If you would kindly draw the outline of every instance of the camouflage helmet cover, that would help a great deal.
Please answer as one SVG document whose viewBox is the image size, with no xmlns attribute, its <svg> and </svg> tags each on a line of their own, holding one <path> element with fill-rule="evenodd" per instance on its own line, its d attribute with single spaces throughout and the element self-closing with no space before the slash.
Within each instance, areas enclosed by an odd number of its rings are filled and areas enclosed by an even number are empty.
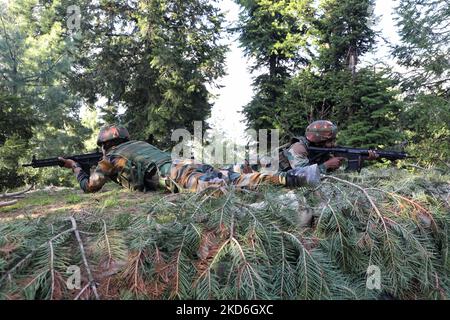
<svg viewBox="0 0 450 320">
<path fill-rule="evenodd" d="M 320 143 L 329 140 L 335 139 L 337 134 L 337 126 L 331 122 L 326 120 L 319 120 L 311 123 L 306 129 L 306 137 L 308 141 L 315 143 Z"/>
<path fill-rule="evenodd" d="M 128 131 L 125 127 L 117 125 L 109 125 L 100 129 L 97 140 L 97 145 L 100 146 L 105 143 L 116 139 L 120 139 L 129 140 L 130 136 Z"/>
</svg>

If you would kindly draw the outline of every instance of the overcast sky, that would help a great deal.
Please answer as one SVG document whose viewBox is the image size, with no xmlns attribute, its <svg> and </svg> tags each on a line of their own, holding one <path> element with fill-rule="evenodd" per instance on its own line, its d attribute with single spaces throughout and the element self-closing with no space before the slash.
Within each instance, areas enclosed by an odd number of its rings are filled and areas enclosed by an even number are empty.
<svg viewBox="0 0 450 320">
<path fill-rule="evenodd" d="M 218 82 L 224 87 L 213 91 L 218 97 L 213 101 L 214 105 L 211 117 L 208 121 L 215 128 L 225 132 L 231 137 L 239 140 L 243 138 L 245 127 L 245 121 L 243 115 L 238 112 L 251 100 L 253 94 L 251 85 L 252 77 L 248 71 L 249 63 L 238 46 L 236 38 L 228 40 L 230 50 L 226 59 L 226 68 L 228 75 L 223 78 Z M 388 0 L 376 0 L 375 16 L 379 16 L 379 21 L 375 26 L 375 30 L 381 31 L 381 36 L 392 43 L 398 42 L 398 37 L 392 16 L 393 8 L 396 2 Z M 389 50 L 388 46 L 382 39 L 378 39 L 376 54 L 371 54 L 364 57 L 364 61 L 368 62 L 377 59 L 382 59 L 386 62 L 392 62 L 392 58 L 389 57 Z M 222 0 L 220 7 L 227 12 L 227 16 L 228 24 L 238 20 L 239 6 L 231 0 Z"/>
</svg>

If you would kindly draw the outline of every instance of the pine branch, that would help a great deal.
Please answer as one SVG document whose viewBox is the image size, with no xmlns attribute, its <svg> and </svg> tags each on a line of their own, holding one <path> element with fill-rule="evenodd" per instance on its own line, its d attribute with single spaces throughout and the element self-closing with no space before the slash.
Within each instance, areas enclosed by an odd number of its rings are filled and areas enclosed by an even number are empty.
<svg viewBox="0 0 450 320">
<path fill-rule="evenodd" d="M 242 258 L 244 262 L 244 268 L 242 268 L 248 271 L 249 277 L 251 281 L 252 295 L 254 299 L 257 299 L 254 281 L 252 276 L 250 275 L 252 274 L 256 276 L 258 275 L 249 263 L 246 258 L 242 248 L 238 241 L 233 237 L 230 237 L 230 241 L 236 245 Z M 237 288 L 238 289 L 240 288 L 239 283 L 240 281 L 241 283 L 242 272 L 238 272 L 239 276 L 239 280 Z"/>
<path fill-rule="evenodd" d="M 46 247 L 50 242 L 54 241 L 63 235 L 74 231 L 73 227 L 60 233 L 50 239 L 33 250 L 21 260 L 12 268 L 8 271 L 6 273 L 1 279 L 0 277 L 0 288 L 7 278 L 11 280 L 11 275 L 27 261 L 31 258 L 32 258 L 35 253 L 40 249 Z"/>
<path fill-rule="evenodd" d="M 415 201 L 401 195 L 397 193 L 391 192 L 386 191 L 378 188 L 370 188 L 367 190 L 375 190 L 389 195 L 398 201 L 398 197 L 399 198 L 407 202 L 429 217 L 434 227 L 433 229 L 436 231 L 438 227 L 430 211 L 426 209 L 418 203 Z"/>
<path fill-rule="evenodd" d="M 389 233 L 383 216 L 373 201 L 373 200 L 367 192 L 365 188 L 362 188 L 362 187 L 348 181 L 332 176 L 326 176 L 326 177 L 352 186 L 362 191 L 363 193 L 370 203 L 370 204 L 376 213 L 383 224 L 386 234 L 387 238 L 389 237 Z"/>
<path fill-rule="evenodd" d="M 43 298 L 47 299 L 74 298 L 71 293 L 60 290 L 60 279 L 58 271 L 69 265 L 84 263 L 92 256 L 99 261 L 95 268 L 89 260 L 92 277 L 76 295 L 74 299 L 94 297 L 92 285 L 94 278 L 99 297 L 109 298 L 200 299 L 375 299 L 379 292 L 366 289 L 366 271 L 368 265 L 378 265 L 382 272 L 382 287 L 384 291 L 401 299 L 439 299 L 450 295 L 450 269 L 447 262 L 450 235 L 449 218 L 446 211 L 445 196 L 448 192 L 448 176 L 436 175 L 428 178 L 419 173 L 415 176 L 399 170 L 381 170 L 349 176 L 353 179 L 345 182 L 329 179 L 314 193 L 296 198 L 301 208 L 311 210 L 314 223 L 310 226 L 301 228 L 296 219 L 298 212 L 284 203 L 283 190 L 273 188 L 261 189 L 259 193 L 236 193 L 232 190 L 224 197 L 181 195 L 183 201 L 172 202 L 156 199 L 148 205 L 152 212 L 134 213 L 122 221 L 121 215 L 110 215 L 106 208 L 104 213 L 86 215 L 65 231 L 67 220 L 52 216 L 30 221 L 9 221 L 0 225 L 0 255 L 11 273 L 2 273 L 3 279 L 0 296 L 21 299 L 20 288 L 27 298 Z M 386 228 L 381 222 L 367 195 L 383 216 Z M 67 241 L 69 234 L 78 230 L 78 241 Z M 267 203 L 265 207 L 255 208 L 250 204 L 254 201 Z M 303 190 L 298 190 L 296 195 L 303 195 Z M 64 230 L 55 236 L 54 230 Z M 367 189 L 359 181 L 372 187 Z M 201 219 L 199 213 L 208 215 Z M 366 194 L 354 185 L 366 190 Z"/>
<path fill-rule="evenodd" d="M 107 244 L 108 254 L 108 258 L 107 269 L 111 268 L 110 267 L 111 261 L 112 261 L 111 248 L 109 241 L 108 235 L 107 234 L 107 230 L 106 223 L 104 219 L 102 219 L 104 228 L 104 234 L 105 240 Z"/>
<path fill-rule="evenodd" d="M 98 293 L 97 294 L 96 284 L 92 275 L 86 256 L 82 240 L 81 239 L 79 232 L 77 228 L 77 225 L 75 220 L 74 217 L 69 218 L 72 224 L 72 228 L 78 242 L 81 256 L 86 269 L 90 286 L 92 289 L 94 293 L 96 299 L 98 300 L 100 299 Z"/>
<path fill-rule="evenodd" d="M 53 296 L 55 288 L 55 283 L 54 264 L 54 255 L 53 244 L 50 240 L 49 242 L 50 252 L 50 264 L 51 282 L 51 289 L 50 300 L 53 300 Z"/>
<path fill-rule="evenodd" d="M 352 186 L 362 191 L 365 196 L 381 221 L 383 225 L 384 231 L 385 231 L 386 241 L 390 250 L 391 256 L 391 261 L 394 262 L 394 258 L 392 244 L 391 240 L 389 236 L 389 232 L 386 224 L 384 216 L 381 213 L 366 190 L 366 189 L 362 188 L 362 187 L 350 182 L 333 176 L 326 176 L 326 177 Z M 367 220 L 370 220 L 370 216 L 369 219 Z M 367 233 L 367 228 L 366 231 Z"/>
<path fill-rule="evenodd" d="M 90 285 L 89 283 L 85 285 L 75 297 L 74 300 L 78 300 L 87 289 L 88 289 Z"/>
<path fill-rule="evenodd" d="M 343 259 L 345 264 L 346 259 L 345 258 L 345 251 L 343 238 L 341 226 L 340 226 L 336 213 L 330 205 L 328 203 L 328 207 L 332 213 L 333 216 L 335 220 L 338 227 L 338 232 L 340 240 L 342 253 Z"/>
</svg>

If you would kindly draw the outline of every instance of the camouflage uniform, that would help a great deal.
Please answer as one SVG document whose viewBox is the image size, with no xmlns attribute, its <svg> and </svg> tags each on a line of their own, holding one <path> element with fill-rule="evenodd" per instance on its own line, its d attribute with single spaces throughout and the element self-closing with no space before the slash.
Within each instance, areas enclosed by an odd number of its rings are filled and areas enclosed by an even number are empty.
<svg viewBox="0 0 450 320">
<path fill-rule="evenodd" d="M 294 137 L 292 143 L 288 148 L 281 151 L 280 154 L 280 162 L 288 160 L 290 168 L 299 168 L 318 163 L 321 173 L 326 173 L 327 169 L 323 163 L 333 157 L 329 154 L 313 159 L 310 158 L 308 152 L 308 148 L 312 142 L 316 144 L 321 143 L 335 139 L 337 134 L 337 127 L 332 122 L 325 120 L 318 120 L 310 124 L 306 129 L 306 137 Z"/>
<path fill-rule="evenodd" d="M 309 125 L 306 130 L 306 136 L 294 137 L 289 145 L 281 148 L 279 155 L 279 171 L 287 171 L 292 169 L 296 169 L 309 166 L 313 164 L 317 164 L 321 173 L 326 173 L 327 169 L 323 163 L 333 157 L 329 154 L 313 159 L 310 158 L 308 152 L 308 147 L 313 143 L 321 143 L 326 141 L 336 139 L 337 127 L 329 121 L 323 120 L 318 120 Z"/>
<path fill-rule="evenodd" d="M 282 150 L 279 155 L 280 159 L 280 169 L 285 170 L 304 167 L 308 166 L 314 163 L 317 163 L 321 173 L 326 173 L 327 171 L 323 163 L 324 162 L 329 159 L 329 156 L 318 159 L 311 161 L 308 155 L 308 151 L 307 150 L 310 144 L 310 142 L 304 137 L 294 137 L 297 141 L 289 146 L 288 148 Z M 297 148 L 294 148 L 294 144 L 297 144 Z M 288 165 L 281 165 L 285 163 Z"/>
<path fill-rule="evenodd" d="M 219 188 L 226 185 L 234 185 L 239 188 L 245 188 L 254 189 L 263 184 L 271 184 L 289 186 L 305 185 L 307 181 L 301 181 L 301 177 L 295 176 L 288 172 L 273 174 L 255 172 L 242 175 L 231 170 L 218 170 L 209 165 L 198 163 L 190 159 L 172 161 L 170 154 L 162 151 L 143 141 L 127 141 L 109 149 L 90 176 L 81 170 L 77 176 L 81 188 L 86 192 L 94 192 L 100 190 L 105 183 L 110 180 L 132 190 L 146 191 L 153 190 L 159 187 L 165 187 L 173 192 L 182 191 L 189 191 L 194 192 L 203 190 L 209 187 Z"/>
</svg>

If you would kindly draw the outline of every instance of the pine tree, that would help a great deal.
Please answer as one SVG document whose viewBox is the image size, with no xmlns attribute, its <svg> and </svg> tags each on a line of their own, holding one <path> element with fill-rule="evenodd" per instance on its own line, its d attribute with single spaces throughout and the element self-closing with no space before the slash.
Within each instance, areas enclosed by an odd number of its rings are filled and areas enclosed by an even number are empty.
<svg viewBox="0 0 450 320">
<path fill-rule="evenodd" d="M 163 148 L 170 145 L 170 131 L 179 128 L 193 129 L 193 120 L 204 120 L 209 117 L 211 106 L 206 85 L 214 85 L 215 80 L 224 74 L 223 68 L 225 47 L 218 43 L 221 35 L 223 16 L 216 7 L 214 1 L 210 3 L 198 0 L 183 1 L 145 0 L 127 3 L 109 2 L 94 4 L 89 1 L 83 4 L 85 18 L 80 25 L 84 35 L 79 40 L 80 51 L 77 56 L 75 72 L 72 76 L 72 86 L 93 106 L 101 96 L 107 100 L 103 120 L 107 122 L 121 122 L 127 126 L 133 138 L 151 141 Z M 101 20 L 95 19 L 99 16 L 105 17 Z"/>
<path fill-rule="evenodd" d="M 397 83 L 390 76 L 388 70 L 375 71 L 371 67 L 360 69 L 353 78 L 347 71 L 342 71 L 334 81 L 335 101 L 333 102 L 332 117 L 340 128 L 339 143 L 349 145 L 371 148 L 388 148 L 399 143 L 403 136 L 401 132 L 403 128 L 400 121 L 400 116 L 403 109 L 403 104 L 398 100 L 399 90 L 394 89 Z"/>
<path fill-rule="evenodd" d="M 0 63 L 2 67 L 0 82 L 2 90 L 2 96 L 11 97 L 15 102 L 8 98 L 6 108 L 13 108 L 10 114 L 15 116 L 18 123 L 8 122 L 5 131 L 10 132 L 15 132 L 17 126 L 21 126 L 23 132 L 32 132 L 21 137 L 28 150 L 15 157 L 15 164 L 9 168 L 14 171 L 18 168 L 19 162 L 28 161 L 32 153 L 47 157 L 66 153 L 83 152 L 83 136 L 89 132 L 79 124 L 78 111 L 81 105 L 80 100 L 69 91 L 66 75 L 70 71 L 71 58 L 68 52 L 71 48 L 71 42 L 67 41 L 65 25 L 58 20 L 61 16 L 65 17 L 65 10 L 59 1 L 51 2 L 42 2 L 31 0 L 10 1 L 6 4 L 2 2 L 0 16 Z M 8 150 L 2 149 L 2 157 L 6 154 Z M 19 179 L 16 183 L 23 183 L 23 179 Z"/>
<path fill-rule="evenodd" d="M 450 79 L 450 62 L 448 58 L 450 51 L 449 39 L 450 33 L 448 26 L 450 22 L 450 13 L 448 9 L 449 1 L 401 0 L 396 8 L 397 17 L 397 25 L 401 41 L 401 43 L 394 48 L 393 53 L 401 65 L 407 68 L 409 72 L 403 77 L 403 83 L 405 87 L 414 90 L 433 90 L 431 91 L 445 89 L 448 94 L 448 86 Z"/>
<path fill-rule="evenodd" d="M 7 93 L 0 89 L 0 179 L 0 190 L 8 188 L 12 188 L 19 187 L 22 183 L 25 177 L 18 172 L 19 166 L 17 159 L 20 159 L 29 147 L 29 141 L 33 135 L 32 130 L 32 126 L 36 124 L 36 120 L 32 115 L 30 108 L 22 100 Z"/>
<path fill-rule="evenodd" d="M 239 32 L 241 44 L 247 56 L 256 60 L 251 70 L 263 73 L 256 77 L 253 83 L 256 92 L 252 101 L 243 109 L 250 127 L 257 129 L 264 129 L 273 128 L 273 119 L 277 117 L 276 107 L 277 101 L 282 94 L 287 81 L 298 68 L 307 64 L 311 55 L 307 47 L 312 41 L 312 24 L 314 16 L 314 9 L 310 2 L 297 0 L 278 1 L 266 0 L 254 0 L 250 1 L 235 1 L 242 6 L 239 25 L 235 31 Z"/>
<path fill-rule="evenodd" d="M 401 139 L 400 128 L 400 114 L 404 107 L 397 99 L 398 91 L 393 89 L 396 84 L 386 71 L 375 71 L 371 68 L 364 68 L 359 70 L 354 77 L 349 70 L 317 74 L 307 69 L 291 80 L 286 89 L 284 96 L 280 99 L 277 110 L 282 123 L 284 132 L 293 135 L 303 135 L 308 124 L 315 120 L 322 119 L 328 119 L 336 123 L 339 129 L 338 142 L 342 145 L 351 145 L 357 147 L 388 147 L 394 145 Z"/>
<path fill-rule="evenodd" d="M 311 52 L 310 65 L 300 70 L 288 70 L 289 56 L 294 56 L 295 51 L 281 58 L 284 73 L 278 75 L 271 80 L 270 72 L 257 77 L 255 81 L 258 91 L 251 103 L 243 109 L 250 123 L 254 128 L 276 128 L 281 130 L 281 137 L 286 141 L 293 135 L 302 135 L 309 122 L 320 119 L 328 119 L 334 121 L 339 127 L 341 131 L 339 142 L 362 147 L 388 146 L 396 143 L 400 137 L 398 120 L 401 106 L 396 100 L 398 92 L 392 89 L 397 85 L 386 72 L 373 70 L 369 67 L 358 70 L 357 66 L 361 57 L 373 48 L 377 35 L 372 29 L 373 15 L 372 11 L 373 1 L 335 1 L 327 0 L 321 2 L 317 12 L 304 21 L 310 21 L 308 32 L 301 38 L 296 37 L 296 47 L 286 40 L 297 52 Z M 269 42 L 271 29 L 264 25 L 264 20 L 253 19 L 253 33 L 243 32 L 242 42 L 249 52 L 270 52 L 270 46 L 285 48 L 283 40 L 292 38 L 285 32 L 277 43 Z M 297 24 L 286 18 L 286 24 L 292 28 Z M 265 9 L 266 18 L 270 22 L 270 10 Z M 272 6 L 278 9 L 283 8 L 282 4 L 277 3 Z M 282 13 L 294 12 L 286 9 Z M 265 36 L 257 35 L 257 30 Z M 266 60 L 260 59 L 261 63 Z"/>
<path fill-rule="evenodd" d="M 317 20 L 316 26 L 320 35 L 318 40 L 320 57 L 317 62 L 319 69 L 325 72 L 347 69 L 351 71 L 354 76 L 357 65 L 361 57 L 371 49 L 375 43 L 376 32 L 371 28 L 375 18 L 372 12 L 374 5 L 374 0 L 347 0 L 343 1 L 331 0 L 322 0 L 320 6 L 322 14 Z"/>
<path fill-rule="evenodd" d="M 448 58 L 450 53 L 449 39 L 450 33 L 448 26 L 450 22 L 450 12 L 448 8 L 448 1 L 432 1 L 402 0 L 396 8 L 396 12 L 398 16 L 397 22 L 401 43 L 394 48 L 393 54 L 399 64 L 407 70 L 399 76 L 402 83 L 402 88 L 404 92 L 406 108 L 402 118 L 409 140 L 414 144 L 410 146 L 413 152 L 421 153 L 421 161 L 425 163 L 448 162 L 450 158 L 450 148 L 448 143 L 450 136 L 450 63 Z"/>
</svg>

